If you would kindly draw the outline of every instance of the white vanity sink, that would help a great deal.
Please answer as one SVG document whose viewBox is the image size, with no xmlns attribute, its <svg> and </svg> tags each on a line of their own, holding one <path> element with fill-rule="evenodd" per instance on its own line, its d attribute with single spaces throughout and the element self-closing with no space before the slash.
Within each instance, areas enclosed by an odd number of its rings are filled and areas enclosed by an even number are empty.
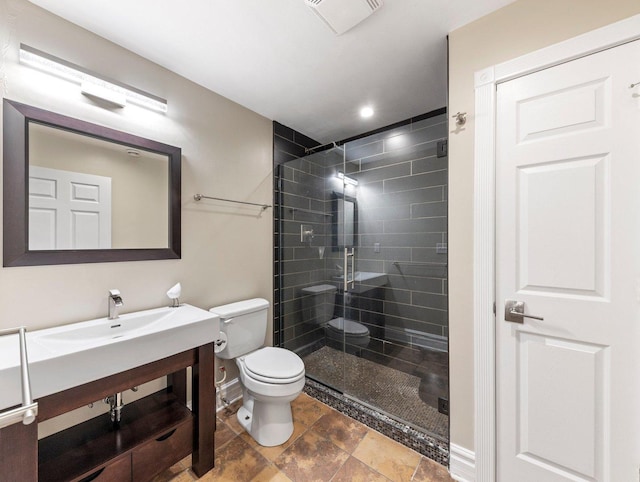
<svg viewBox="0 0 640 482">
<path fill-rule="evenodd" d="M 27 344 L 32 392 L 35 399 L 155 361 L 216 340 L 219 336 L 219 318 L 208 311 L 188 305 L 182 305 L 177 308 L 161 308 L 126 314 L 114 320 L 103 318 L 50 328 L 27 333 Z M 21 403 L 21 394 L 18 335 L 0 336 L 0 410 Z"/>
<path fill-rule="evenodd" d="M 113 320 L 101 319 L 78 323 L 40 331 L 32 333 L 32 340 L 54 351 L 64 351 L 76 345 L 89 346 L 96 344 L 102 344 L 125 336 L 130 337 L 161 330 L 164 326 L 168 328 L 180 323 L 186 312 L 180 309 L 170 308 L 164 308 L 143 312 L 124 314 Z"/>
</svg>

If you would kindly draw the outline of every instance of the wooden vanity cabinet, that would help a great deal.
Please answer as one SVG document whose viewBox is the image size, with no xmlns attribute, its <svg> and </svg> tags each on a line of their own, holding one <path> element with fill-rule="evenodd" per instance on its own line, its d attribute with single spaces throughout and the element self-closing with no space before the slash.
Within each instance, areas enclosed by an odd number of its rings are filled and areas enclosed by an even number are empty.
<svg viewBox="0 0 640 482">
<path fill-rule="evenodd" d="M 74 482 L 89 482 L 93 481 L 98 482 L 114 482 L 127 481 L 131 480 L 131 472 L 132 468 L 131 461 L 131 456 L 128 454 L 104 466 L 97 469 L 81 478 L 74 479 Z M 39 480 L 43 480 L 41 476 Z"/>
<path fill-rule="evenodd" d="M 137 368 L 39 399 L 38 421 L 42 421 L 104 398 L 109 395 L 167 375 L 169 384 L 167 389 L 123 406 L 121 422 L 116 429 L 111 422 L 109 414 L 99 416 L 38 441 L 32 426 L 16 425 L 17 440 L 31 440 L 37 447 L 24 463 L 23 469 L 37 467 L 37 480 L 44 482 L 64 481 L 77 482 L 132 481 L 145 482 L 192 453 L 192 469 L 199 477 L 212 469 L 214 460 L 215 398 L 213 374 L 213 344 L 208 344 Z M 192 366 L 192 411 L 186 407 L 186 369 Z M 6 460 L 0 457 L 0 475 L 4 462 L 14 467 L 17 460 Z"/>
<path fill-rule="evenodd" d="M 142 482 L 152 479 L 156 475 L 191 453 L 193 437 L 194 417 L 188 409 L 178 401 L 173 394 L 162 391 L 126 405 L 123 409 L 119 428 L 114 428 L 109 414 L 104 414 L 43 439 L 39 441 L 38 469 L 40 482 L 131 480 Z M 128 470 L 127 476 L 123 476 L 124 470 Z"/>
</svg>

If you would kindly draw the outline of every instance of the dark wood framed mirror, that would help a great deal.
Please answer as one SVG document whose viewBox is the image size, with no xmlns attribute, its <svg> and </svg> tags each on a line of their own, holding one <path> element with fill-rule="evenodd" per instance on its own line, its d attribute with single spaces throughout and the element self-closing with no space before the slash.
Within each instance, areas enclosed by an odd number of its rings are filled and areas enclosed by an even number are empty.
<svg viewBox="0 0 640 482">
<path fill-rule="evenodd" d="M 181 149 L 176 147 L 9 100 L 3 99 L 3 227 L 4 231 L 3 262 L 4 267 L 148 260 L 179 259 L 181 254 Z"/>
</svg>

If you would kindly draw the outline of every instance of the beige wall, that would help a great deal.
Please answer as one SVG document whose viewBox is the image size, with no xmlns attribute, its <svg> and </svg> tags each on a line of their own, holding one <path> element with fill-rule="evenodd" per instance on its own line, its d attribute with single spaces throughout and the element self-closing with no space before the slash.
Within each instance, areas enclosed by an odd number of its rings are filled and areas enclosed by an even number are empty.
<svg viewBox="0 0 640 482">
<path fill-rule="evenodd" d="M 636 0 L 521 0 L 450 33 L 449 96 L 449 112 L 468 112 L 468 122 L 461 130 L 454 130 L 455 124 L 450 123 L 449 154 L 449 231 L 450 354 L 451 442 L 472 450 L 474 443 L 473 285 L 473 200 L 474 72 L 517 57 L 633 15 L 640 13 L 640 3 Z"/>
<path fill-rule="evenodd" d="M 166 290 L 179 281 L 183 284 L 182 301 L 204 308 L 245 298 L 260 297 L 272 300 L 272 210 L 259 215 L 259 208 L 209 202 L 194 203 L 194 193 L 272 204 L 272 126 L 269 120 L 119 47 L 42 10 L 25 0 L 0 0 L 0 92 L 3 97 L 177 146 L 182 147 L 182 259 L 174 260 L 8 268 L 0 268 L 0 329 L 23 324 L 33 329 L 106 316 L 108 289 L 117 288 L 122 292 L 126 312 L 167 305 Z M 18 51 L 20 42 L 167 99 L 169 112 L 164 115 L 133 106 L 111 110 L 99 106 L 80 94 L 78 86 L 19 64 Z M 230 366 L 230 378 L 236 373 L 235 366 Z M 271 340 L 271 322 L 267 339 Z"/>
</svg>

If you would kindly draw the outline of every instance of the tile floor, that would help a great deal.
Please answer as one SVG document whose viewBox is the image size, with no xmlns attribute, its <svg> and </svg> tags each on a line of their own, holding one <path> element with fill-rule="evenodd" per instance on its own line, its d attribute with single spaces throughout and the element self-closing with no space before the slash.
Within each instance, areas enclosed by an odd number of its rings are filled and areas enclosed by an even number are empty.
<svg viewBox="0 0 640 482">
<path fill-rule="evenodd" d="M 419 354 L 414 361 L 420 361 L 420 365 L 399 364 L 393 359 L 384 360 L 373 353 L 363 349 L 362 356 L 357 356 L 326 346 L 303 357 L 307 377 L 312 374 L 315 379 L 340 391 L 347 392 L 355 399 L 364 402 L 424 431 L 448 443 L 449 418 L 438 411 L 438 396 L 448 397 L 448 358 L 446 353 L 423 349 L 413 351 Z M 410 366 L 409 373 L 394 367 L 405 367 Z M 402 397 L 402 403 L 398 403 L 398 397 Z"/>
<path fill-rule="evenodd" d="M 320 481 L 346 482 L 409 481 L 440 482 L 453 481 L 445 468 L 414 451 L 390 439 L 303 393 L 292 404 L 294 423 L 294 434 L 285 444 L 274 447 L 261 447 L 243 430 L 234 413 L 219 411 L 215 436 L 215 468 L 199 479 L 187 468 L 190 464 L 190 456 L 155 478 L 154 482 L 227 481 L 240 482 L 303 482 Z M 231 406 L 232 411 L 239 407 L 237 403 Z"/>
</svg>

